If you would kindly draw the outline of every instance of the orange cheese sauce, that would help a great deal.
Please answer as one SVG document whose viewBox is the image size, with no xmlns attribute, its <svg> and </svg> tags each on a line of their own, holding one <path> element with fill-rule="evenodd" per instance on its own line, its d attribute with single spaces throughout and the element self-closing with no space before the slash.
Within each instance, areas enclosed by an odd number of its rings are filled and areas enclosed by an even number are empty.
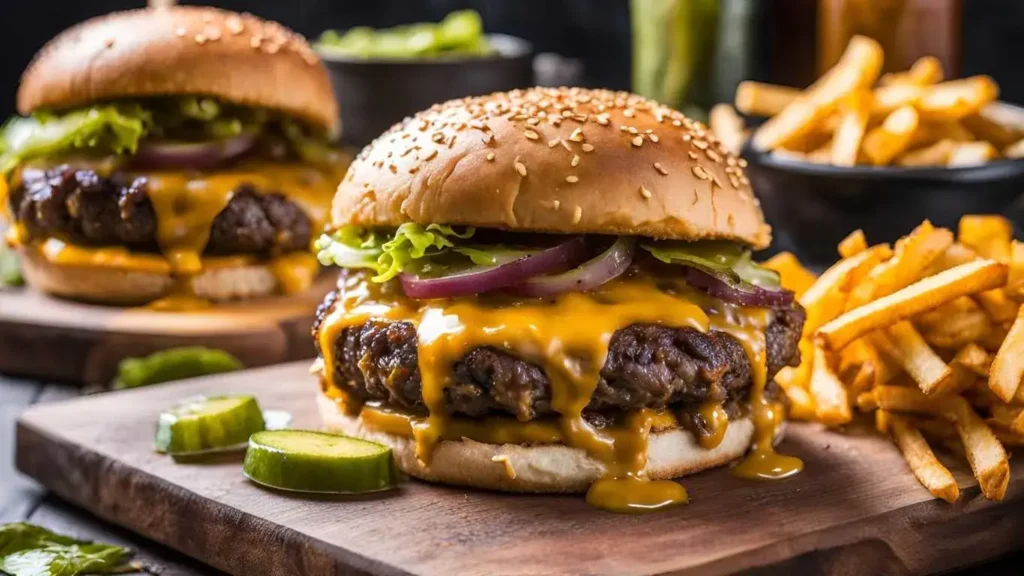
<svg viewBox="0 0 1024 576">
<path fill-rule="evenodd" d="M 637 323 L 651 323 L 706 332 L 713 329 L 730 333 L 744 346 L 753 367 L 754 383 L 752 394 L 758 459 L 773 459 L 772 443 L 780 421 L 764 396 L 767 374 L 764 332 L 772 318 L 770 310 L 748 309 L 714 303 L 682 286 L 665 290 L 645 276 L 619 277 L 592 292 L 563 294 L 546 300 L 485 295 L 471 298 L 415 300 L 404 297 L 396 284 L 371 284 L 364 273 L 349 273 L 341 282 L 337 303 L 322 324 L 318 336 L 325 368 L 325 389 L 328 395 L 340 400 L 352 412 L 359 411 L 366 426 L 415 438 L 417 457 L 428 466 L 434 446 L 441 440 L 471 439 L 488 443 L 560 443 L 583 450 L 606 466 L 605 478 L 593 486 L 588 502 L 620 512 L 647 511 L 686 502 L 685 489 L 673 482 L 651 482 L 645 475 L 647 444 L 651 430 L 676 426 L 675 417 L 663 411 L 637 410 L 627 413 L 622 424 L 598 430 L 582 417 L 591 399 L 607 356 L 609 342 L 616 331 Z M 380 407 L 350 404 L 334 379 L 334 345 L 343 330 L 374 319 L 409 322 L 417 326 L 419 368 L 427 417 L 404 416 Z M 491 346 L 542 367 L 551 383 L 553 409 L 560 415 L 556 420 L 522 423 L 511 418 L 465 419 L 446 415 L 444 389 L 452 383 L 452 366 L 475 347 Z M 709 403 L 699 411 L 713 433 L 699 440 L 706 449 L 719 445 L 728 426 L 728 418 L 720 403 Z"/>
<path fill-rule="evenodd" d="M 151 306 L 160 309 L 182 310 L 199 308 L 209 304 L 193 296 L 190 279 L 208 269 L 224 266 L 265 263 L 277 279 L 280 292 L 286 294 L 301 292 L 310 286 L 319 268 L 312 253 L 287 254 L 268 261 L 249 256 L 214 258 L 203 256 L 215 218 L 228 204 L 239 187 L 247 184 L 264 193 L 281 193 L 301 207 L 311 220 L 314 232 L 324 228 L 337 182 L 342 177 L 343 167 L 328 170 L 297 164 L 267 163 L 248 163 L 227 170 L 206 173 L 175 171 L 160 171 L 139 173 L 147 179 L 147 193 L 152 203 L 157 221 L 157 242 L 161 253 L 151 254 L 132 252 L 122 247 L 80 247 L 53 238 L 33 243 L 50 262 L 70 266 L 100 267 L 172 275 L 177 279 L 173 292 Z M 7 237 L 10 243 L 24 243 L 28 238 L 23 230 Z M 21 177 L 19 171 L 13 175 L 15 182 Z"/>
</svg>

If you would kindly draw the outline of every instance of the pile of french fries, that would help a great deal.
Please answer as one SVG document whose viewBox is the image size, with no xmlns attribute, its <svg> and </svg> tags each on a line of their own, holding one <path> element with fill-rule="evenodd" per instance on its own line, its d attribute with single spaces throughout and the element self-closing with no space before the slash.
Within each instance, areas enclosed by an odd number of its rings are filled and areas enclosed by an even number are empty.
<svg viewBox="0 0 1024 576">
<path fill-rule="evenodd" d="M 936 457 L 930 446 L 941 446 L 966 457 L 984 495 L 992 501 L 1004 498 L 1010 474 L 1007 446 L 1024 446 L 1024 307 L 1024 242 L 1014 241 L 1012 224 L 1000 216 L 972 215 L 962 217 L 957 234 L 926 221 L 896 243 L 869 245 L 862 231 L 854 231 L 838 245 L 840 260 L 815 278 L 791 253 L 781 253 L 764 264 L 781 274 L 783 285 L 794 292 L 808 314 L 800 346 L 803 362 L 796 368 L 785 368 L 775 377 L 790 399 L 790 417 L 840 426 L 850 422 L 857 411 L 873 413 L 878 431 L 890 434 L 918 479 L 935 496 L 953 503 L 961 492 L 950 471 Z"/>
<path fill-rule="evenodd" d="M 754 149 L 809 162 L 837 165 L 966 166 L 984 163 L 997 158 L 1024 158 L 1024 121 L 1013 114 L 1013 109 L 996 103 L 1000 89 L 991 77 L 982 75 L 943 82 L 942 64 L 934 57 L 919 58 L 908 71 L 880 76 L 884 55 L 881 45 L 868 37 L 854 36 L 837 65 L 805 90 L 750 81 L 740 83 L 735 98 L 736 109 L 749 116 L 770 117 L 752 136 Z M 719 139 L 737 153 L 748 137 L 743 120 L 729 104 L 719 104 L 711 110 L 709 124 Z"/>
</svg>

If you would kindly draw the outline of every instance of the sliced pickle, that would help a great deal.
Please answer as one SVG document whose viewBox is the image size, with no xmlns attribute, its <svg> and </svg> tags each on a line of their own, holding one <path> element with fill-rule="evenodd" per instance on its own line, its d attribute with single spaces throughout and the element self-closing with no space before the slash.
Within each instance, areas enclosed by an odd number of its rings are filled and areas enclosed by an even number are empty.
<svg viewBox="0 0 1024 576">
<path fill-rule="evenodd" d="M 173 455 L 193 454 L 207 451 L 231 448 L 245 443 L 252 434 L 265 429 L 264 417 L 254 395 L 200 397 L 184 401 L 173 409 L 160 413 L 155 440 L 156 450 Z"/>
<path fill-rule="evenodd" d="M 243 465 L 243 474 L 255 483 L 277 489 L 298 492 L 339 494 L 373 492 L 393 488 L 397 483 L 397 475 L 390 448 L 377 443 L 321 432 L 297 430 L 261 431 L 251 436 Z"/>
</svg>

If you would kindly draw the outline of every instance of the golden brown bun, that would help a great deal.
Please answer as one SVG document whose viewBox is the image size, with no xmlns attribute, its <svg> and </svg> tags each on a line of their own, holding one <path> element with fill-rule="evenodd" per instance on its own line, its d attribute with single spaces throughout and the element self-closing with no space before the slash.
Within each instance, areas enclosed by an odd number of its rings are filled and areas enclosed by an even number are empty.
<svg viewBox="0 0 1024 576">
<path fill-rule="evenodd" d="M 678 112 L 629 93 L 571 88 L 535 88 L 443 103 L 398 124 L 361 151 L 335 195 L 332 213 L 335 225 L 395 226 L 407 222 L 472 225 L 486 228 L 563 233 L 598 233 L 682 239 L 720 238 L 741 241 L 763 249 L 770 241 L 770 230 L 738 160 L 702 125 Z"/>
<path fill-rule="evenodd" d="M 362 425 L 358 417 L 349 416 L 340 411 L 336 402 L 320 393 L 318 403 L 324 427 L 330 431 L 378 442 L 391 447 L 398 467 L 407 474 L 425 480 L 484 489 L 517 492 L 582 492 L 605 473 L 605 466 L 582 450 L 561 445 L 498 445 L 481 443 L 466 439 L 459 441 L 441 441 L 434 449 L 429 467 L 424 465 L 415 458 L 415 442 L 410 438 L 371 430 Z M 711 451 L 701 448 L 690 433 L 679 428 L 650 434 L 646 473 L 652 479 L 666 479 L 680 477 L 725 464 L 742 456 L 749 448 L 753 435 L 753 424 L 749 418 L 732 421 L 721 444 Z M 508 464 L 502 461 L 493 461 L 494 456 L 506 456 Z"/>
<path fill-rule="evenodd" d="M 47 260 L 37 249 L 18 247 L 22 260 L 22 268 L 27 284 L 40 291 L 69 299 L 115 305 L 141 305 L 168 295 L 174 287 L 174 279 L 168 274 L 96 267 L 59 265 Z M 214 268 L 205 271 L 192 279 L 192 290 L 198 298 L 217 301 L 254 298 L 271 295 L 278 291 L 278 282 L 275 275 L 266 265 L 250 265 Z"/>
<path fill-rule="evenodd" d="M 46 44 L 23 74 L 17 98 L 18 111 L 25 116 L 38 109 L 65 109 L 104 100 L 166 95 L 207 95 L 245 106 L 264 107 L 279 110 L 336 132 L 338 121 L 338 111 L 326 70 L 305 39 L 276 23 L 213 8 L 184 6 L 118 12 L 94 18 L 68 29 Z"/>
</svg>

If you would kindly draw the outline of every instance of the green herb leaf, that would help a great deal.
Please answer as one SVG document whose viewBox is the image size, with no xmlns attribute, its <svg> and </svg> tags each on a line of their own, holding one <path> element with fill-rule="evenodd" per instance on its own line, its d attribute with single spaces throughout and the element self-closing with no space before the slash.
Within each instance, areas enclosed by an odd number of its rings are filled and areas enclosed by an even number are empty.
<svg viewBox="0 0 1024 576">
<path fill-rule="evenodd" d="M 131 552 L 120 546 L 77 540 L 28 523 L 14 523 L 0 526 L 0 571 L 13 576 L 75 576 L 81 574 L 106 574 L 125 571 L 129 567 L 124 563 Z"/>
<path fill-rule="evenodd" d="M 197 346 L 173 348 L 157 352 L 149 356 L 140 358 L 126 358 L 119 363 L 118 370 L 114 385 L 115 389 L 132 388 L 176 380 L 240 370 L 245 367 L 237 358 L 225 351 Z"/>
</svg>

